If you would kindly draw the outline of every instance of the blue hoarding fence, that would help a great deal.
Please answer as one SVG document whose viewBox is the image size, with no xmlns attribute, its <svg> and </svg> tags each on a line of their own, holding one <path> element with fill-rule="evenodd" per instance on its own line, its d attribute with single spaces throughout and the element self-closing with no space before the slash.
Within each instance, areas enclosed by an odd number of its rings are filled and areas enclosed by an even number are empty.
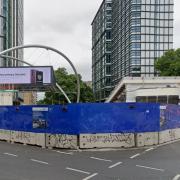
<svg viewBox="0 0 180 180">
<path fill-rule="evenodd" d="M 161 111 L 161 115 L 160 119 L 161 130 L 171 129 L 175 129 L 180 128 L 180 106 L 174 105 L 164 105 L 166 106 L 162 106 Z"/>
<path fill-rule="evenodd" d="M 160 131 L 160 104 L 133 103 L 110 103 L 106 104 L 102 103 L 89 103 L 83 104 L 79 104 L 58 105 L 38 106 L 0 106 L 0 129 L 5 129 L 10 130 L 32 132 L 42 133 L 61 134 L 67 134 L 76 135 L 86 133 L 92 134 L 99 133 L 128 133 L 151 132 Z"/>
</svg>

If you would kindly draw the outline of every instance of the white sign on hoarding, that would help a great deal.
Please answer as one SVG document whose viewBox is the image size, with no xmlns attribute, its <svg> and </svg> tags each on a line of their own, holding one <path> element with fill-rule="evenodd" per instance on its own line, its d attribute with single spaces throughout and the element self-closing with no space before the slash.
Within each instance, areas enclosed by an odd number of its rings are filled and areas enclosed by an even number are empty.
<svg viewBox="0 0 180 180">
<path fill-rule="evenodd" d="M 52 82 L 52 76 L 53 74 L 52 69 L 53 71 L 52 67 L 48 66 L 50 67 L 26 67 L 4 68 L 0 68 L 0 84 L 32 84 L 36 85 L 51 84 Z"/>
</svg>

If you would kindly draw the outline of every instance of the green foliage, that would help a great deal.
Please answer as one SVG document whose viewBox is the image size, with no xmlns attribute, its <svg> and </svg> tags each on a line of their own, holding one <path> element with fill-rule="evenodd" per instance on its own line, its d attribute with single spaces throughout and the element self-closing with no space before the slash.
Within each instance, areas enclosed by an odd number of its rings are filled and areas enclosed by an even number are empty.
<svg viewBox="0 0 180 180">
<path fill-rule="evenodd" d="M 159 71 L 161 77 L 162 76 L 180 76 L 180 49 L 176 49 L 178 50 L 170 50 L 166 52 L 163 56 L 158 59 L 157 60 L 155 64 L 156 69 Z"/>
<path fill-rule="evenodd" d="M 55 72 L 56 81 L 62 88 L 68 96 L 71 101 L 72 102 L 76 102 L 77 98 L 77 83 L 76 76 L 72 74 L 68 74 L 65 68 L 58 68 Z M 58 91 L 59 92 L 47 92 L 46 91 L 44 100 L 39 101 L 38 104 L 62 104 L 67 103 L 67 101 L 62 93 Z M 92 89 L 83 82 L 81 77 L 79 74 L 80 82 L 80 89 L 81 91 L 80 102 L 94 102 L 95 99 L 94 98 L 93 94 Z"/>
</svg>

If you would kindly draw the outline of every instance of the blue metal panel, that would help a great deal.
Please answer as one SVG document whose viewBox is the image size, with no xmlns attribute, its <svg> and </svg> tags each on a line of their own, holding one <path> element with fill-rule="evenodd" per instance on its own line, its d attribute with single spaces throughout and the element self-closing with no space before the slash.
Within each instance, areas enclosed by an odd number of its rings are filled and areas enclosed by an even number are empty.
<svg viewBox="0 0 180 180">
<path fill-rule="evenodd" d="M 110 103 L 108 104 L 83 104 L 81 105 L 80 128 L 80 132 L 83 133 L 118 133 L 123 132 L 121 133 L 130 132 L 149 132 L 158 131 L 159 129 L 159 120 L 160 114 L 159 105 L 157 104 L 153 104 L 131 103 Z"/>
<path fill-rule="evenodd" d="M 49 111 L 49 118 L 48 127 L 47 131 L 50 133 L 57 134 L 55 133 L 64 134 L 79 134 L 79 126 L 80 128 L 79 121 L 80 108 L 79 104 L 71 104 L 67 106 L 60 105 L 54 106 L 49 106 L 50 110 Z"/>
<path fill-rule="evenodd" d="M 161 114 L 161 130 L 171 129 L 180 128 L 180 106 L 176 105 L 167 105 L 165 109 L 164 110 L 160 110 L 162 111 Z"/>
<path fill-rule="evenodd" d="M 139 132 L 148 132 L 159 131 L 159 125 L 160 113 L 159 104 L 128 103 L 111 103 L 107 104 L 101 103 L 98 104 L 94 103 L 88 103 L 84 104 L 70 104 L 66 106 L 60 105 L 50 106 L 0 106 L 0 129 L 6 129 L 20 131 L 34 132 L 41 133 L 64 134 L 73 134 L 77 135 L 81 133 L 121 133 L 132 132 L 130 133 Z M 48 108 L 47 111 L 38 112 L 33 110 L 33 108 L 44 108 Z M 41 120 L 36 122 L 37 119 Z"/>
</svg>

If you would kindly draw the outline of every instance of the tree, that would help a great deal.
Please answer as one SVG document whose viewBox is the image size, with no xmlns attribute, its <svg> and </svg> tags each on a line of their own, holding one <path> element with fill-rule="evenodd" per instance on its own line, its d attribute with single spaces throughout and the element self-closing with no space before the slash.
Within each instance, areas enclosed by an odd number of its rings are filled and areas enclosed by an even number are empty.
<svg viewBox="0 0 180 180">
<path fill-rule="evenodd" d="M 72 74 L 68 74 L 65 68 L 58 68 L 55 72 L 55 74 L 56 82 L 61 86 L 68 96 L 71 101 L 72 102 L 76 102 L 77 98 L 77 81 L 76 76 Z M 40 104 L 62 104 L 67 103 L 67 101 L 64 96 L 60 91 L 57 92 L 47 92 L 46 91 L 44 100 L 41 100 L 37 103 Z M 87 84 L 83 82 L 81 77 L 79 74 L 80 82 L 80 89 L 81 91 L 80 102 L 94 102 L 95 99 L 94 98 L 92 90 Z"/>
<path fill-rule="evenodd" d="M 176 49 L 178 50 L 170 50 L 165 53 L 162 57 L 158 58 L 155 64 L 156 69 L 159 71 L 161 77 L 162 76 L 180 76 L 180 49 Z"/>
</svg>

